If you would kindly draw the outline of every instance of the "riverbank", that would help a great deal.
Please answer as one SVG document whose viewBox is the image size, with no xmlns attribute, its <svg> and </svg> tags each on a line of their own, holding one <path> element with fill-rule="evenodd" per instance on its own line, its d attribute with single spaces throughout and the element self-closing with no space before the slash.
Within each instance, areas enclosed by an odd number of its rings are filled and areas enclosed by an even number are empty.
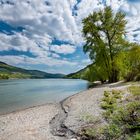
<svg viewBox="0 0 140 140">
<path fill-rule="evenodd" d="M 101 126 L 105 123 L 101 115 L 103 111 L 100 106 L 100 102 L 103 96 L 103 94 L 105 90 L 117 89 L 125 90 L 128 85 L 130 84 L 126 85 L 118 84 L 120 86 L 112 85 L 106 85 L 99 87 L 94 88 L 81 92 L 70 97 L 64 100 L 58 104 L 49 104 L 41 106 L 39 106 L 27 109 L 22 111 L 10 113 L 11 114 L 1 115 L 0 118 L 0 140 L 21 140 L 25 139 L 32 140 L 68 140 L 76 137 L 77 134 L 80 128 L 85 127 L 90 119 L 89 115 L 90 116 L 93 116 L 95 120 L 100 121 Z M 89 120 L 86 119 L 88 118 Z"/>
</svg>

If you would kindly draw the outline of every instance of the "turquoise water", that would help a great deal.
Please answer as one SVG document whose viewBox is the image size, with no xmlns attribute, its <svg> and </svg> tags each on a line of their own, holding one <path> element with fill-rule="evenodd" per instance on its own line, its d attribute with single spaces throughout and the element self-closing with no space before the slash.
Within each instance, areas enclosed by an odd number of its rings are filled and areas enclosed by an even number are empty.
<svg viewBox="0 0 140 140">
<path fill-rule="evenodd" d="M 16 111 L 20 109 L 24 109 L 30 107 L 47 103 L 51 103 L 58 102 L 64 99 L 69 96 L 79 92 L 87 89 L 88 87 L 88 82 L 83 80 L 69 79 L 28 79 L 30 80 L 24 79 L 26 80 L 0 80 L 0 114 L 8 113 L 11 112 Z"/>
</svg>

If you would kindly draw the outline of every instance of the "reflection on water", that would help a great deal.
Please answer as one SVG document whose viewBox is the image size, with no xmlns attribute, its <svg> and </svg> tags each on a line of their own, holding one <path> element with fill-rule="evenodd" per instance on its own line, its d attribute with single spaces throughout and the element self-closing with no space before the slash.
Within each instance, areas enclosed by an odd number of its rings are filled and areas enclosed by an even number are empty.
<svg viewBox="0 0 140 140">
<path fill-rule="evenodd" d="M 28 79 L 24 80 L 0 80 L 0 114 L 1 114 L 18 110 L 18 109 L 22 109 L 37 105 L 41 105 L 41 104 L 58 102 L 69 96 L 81 91 L 82 91 L 88 88 L 88 84 L 87 81 L 82 80 L 70 79 L 32 79 L 26 80 Z"/>
</svg>

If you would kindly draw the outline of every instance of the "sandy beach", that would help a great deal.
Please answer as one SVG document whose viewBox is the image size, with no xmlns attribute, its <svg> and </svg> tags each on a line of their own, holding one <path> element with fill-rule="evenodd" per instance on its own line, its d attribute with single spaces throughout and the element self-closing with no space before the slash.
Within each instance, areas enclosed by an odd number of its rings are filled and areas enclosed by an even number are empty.
<svg viewBox="0 0 140 140">
<path fill-rule="evenodd" d="M 103 110 L 100 108 L 100 102 L 103 96 L 104 91 L 112 89 L 107 86 L 103 87 L 94 88 L 81 92 L 70 97 L 57 104 L 48 104 L 31 108 L 16 112 L 15 112 L 0 116 L 0 140 L 68 140 L 74 138 L 79 129 L 80 128 L 86 125 L 87 123 L 84 119 L 85 116 L 89 116 L 91 115 L 96 119 L 97 117 L 101 124 L 105 123 L 104 122 L 101 117 L 101 114 Z M 119 89 L 125 89 L 125 85 L 124 87 L 116 87 Z"/>
</svg>

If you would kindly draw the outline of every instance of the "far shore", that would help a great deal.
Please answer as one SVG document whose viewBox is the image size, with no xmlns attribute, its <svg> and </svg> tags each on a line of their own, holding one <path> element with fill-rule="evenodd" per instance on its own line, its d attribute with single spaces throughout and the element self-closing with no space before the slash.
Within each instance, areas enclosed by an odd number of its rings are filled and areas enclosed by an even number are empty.
<svg viewBox="0 0 140 140">
<path fill-rule="evenodd" d="M 76 94 L 69 97 L 65 99 L 59 103 L 52 103 L 36 106 L 21 110 L 12 112 L 7 114 L 0 115 L 0 140 L 20 140 L 24 139 L 33 140 L 69 140 L 73 138 L 76 138 L 76 134 L 79 130 L 81 127 L 85 126 L 87 122 L 85 122 L 84 117 L 88 115 L 92 115 L 96 118 L 100 119 L 101 123 L 99 124 L 103 125 L 105 123 L 101 116 L 101 115 L 103 111 L 100 106 L 100 102 L 103 96 L 104 91 L 107 90 L 116 89 L 120 89 L 126 91 L 127 87 L 132 83 L 124 84 L 122 84 L 122 82 L 121 82 L 114 84 L 110 84 L 100 85 L 82 92 Z"/>
</svg>

